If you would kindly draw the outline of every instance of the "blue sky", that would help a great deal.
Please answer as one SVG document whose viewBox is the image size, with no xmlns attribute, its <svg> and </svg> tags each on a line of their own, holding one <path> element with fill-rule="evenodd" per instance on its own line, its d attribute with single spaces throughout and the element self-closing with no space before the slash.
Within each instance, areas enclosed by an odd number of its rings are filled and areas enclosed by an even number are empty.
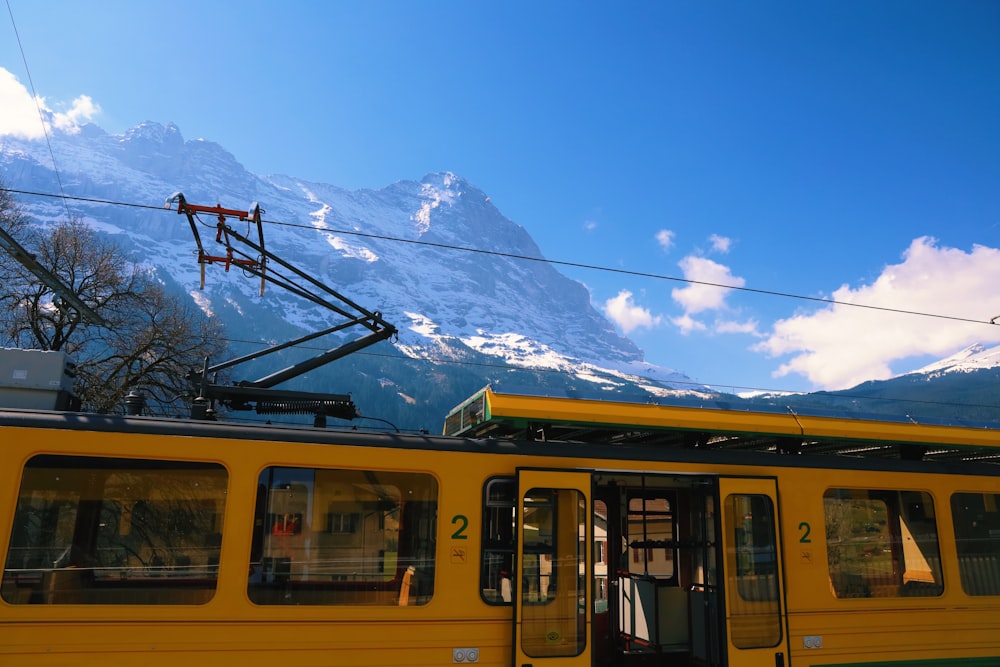
<svg viewBox="0 0 1000 667">
<path fill-rule="evenodd" d="M 445 2 L 145 2 L 8 0 L 37 94 L 65 132 L 88 120 L 115 134 L 146 120 L 177 123 L 186 139 L 202 137 L 225 146 L 252 172 L 287 174 L 350 188 L 376 188 L 436 171 L 452 171 L 483 189 L 505 215 L 528 230 L 547 258 L 641 273 L 946 316 L 922 317 L 606 271 L 560 269 L 590 287 L 592 299 L 653 361 L 714 385 L 798 390 L 841 387 L 914 369 L 975 342 L 1000 344 L 1000 327 L 986 324 L 1000 309 L 1000 4 L 992 0 L 955 2 L 818 0 L 810 2 Z M 26 132 L 22 110 L 28 79 L 9 16 L 0 18 L 0 133 Z"/>
</svg>

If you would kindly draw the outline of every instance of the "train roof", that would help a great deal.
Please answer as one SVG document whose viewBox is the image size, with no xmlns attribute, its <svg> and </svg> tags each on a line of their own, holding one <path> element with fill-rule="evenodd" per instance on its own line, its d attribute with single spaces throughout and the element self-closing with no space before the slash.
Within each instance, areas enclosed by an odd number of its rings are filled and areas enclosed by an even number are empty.
<svg viewBox="0 0 1000 667">
<path fill-rule="evenodd" d="M 1000 429 L 796 414 L 791 411 L 771 413 L 713 408 L 502 394 L 486 387 L 452 410 L 446 418 L 444 434 L 486 438 L 640 445 L 723 450 L 835 455 L 871 458 L 976 462 L 1000 464 Z"/>
<path fill-rule="evenodd" d="M 448 414 L 443 435 L 382 433 L 288 425 L 242 424 L 214 421 L 138 416 L 102 415 L 34 409 L 0 409 L 0 426 L 176 436 L 199 436 L 250 441 L 348 445 L 509 454 L 516 453 L 631 460 L 671 460 L 708 463 L 723 461 L 748 465 L 882 469 L 1000 475 L 1000 429 L 980 427 L 890 421 L 772 412 L 518 395 L 495 393 L 488 386 L 455 408 Z"/>
</svg>

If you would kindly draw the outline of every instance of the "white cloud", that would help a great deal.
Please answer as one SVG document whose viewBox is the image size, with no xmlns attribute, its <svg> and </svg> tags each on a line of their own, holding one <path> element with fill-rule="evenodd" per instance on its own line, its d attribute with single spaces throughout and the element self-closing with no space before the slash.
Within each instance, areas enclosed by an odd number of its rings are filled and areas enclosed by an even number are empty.
<svg viewBox="0 0 1000 667">
<path fill-rule="evenodd" d="M 78 132 L 81 125 L 93 119 L 100 112 L 100 108 L 88 95 L 81 95 L 73 101 L 68 111 L 55 111 L 47 106 L 45 98 L 39 97 L 36 101 L 12 73 L 0 67 L 0 136 L 10 135 L 31 139 L 39 139 L 44 137 L 43 127 L 39 115 L 39 109 L 49 129 L 54 128 L 69 133 Z"/>
<path fill-rule="evenodd" d="M 618 295 L 606 301 L 604 309 L 606 314 L 627 334 L 636 329 L 642 327 L 651 328 L 660 324 L 662 319 L 660 316 L 653 316 L 650 311 L 635 304 L 632 300 L 633 295 L 630 291 L 622 290 Z"/>
<path fill-rule="evenodd" d="M 670 250 L 674 244 L 675 232 L 664 229 L 656 232 L 655 238 L 664 251 Z"/>
<path fill-rule="evenodd" d="M 52 122 L 55 127 L 66 132 L 74 133 L 79 131 L 80 126 L 92 120 L 100 111 L 100 107 L 87 95 L 81 95 L 73 100 L 72 106 L 69 111 L 64 113 L 54 112 L 52 115 Z"/>
<path fill-rule="evenodd" d="M 771 356 L 795 355 L 775 372 L 775 378 L 795 373 L 805 376 L 816 386 L 830 390 L 849 388 L 867 380 L 885 379 L 895 375 L 890 364 L 919 355 L 947 356 L 973 342 L 1000 343 L 1000 327 L 945 319 L 887 312 L 876 308 L 908 311 L 985 321 L 1000 313 L 1000 250 L 977 245 L 970 252 L 939 246 L 934 238 L 921 237 L 914 240 L 905 252 L 901 263 L 887 266 L 873 283 L 853 289 L 844 285 L 829 297 L 836 302 L 863 304 L 872 308 L 833 304 L 811 313 L 798 315 L 776 322 L 769 337 L 754 348 Z"/>
<path fill-rule="evenodd" d="M 759 330 L 757 321 L 752 319 L 744 322 L 732 320 L 724 320 L 717 323 L 714 330 L 718 333 L 748 334 L 759 337 L 762 335 Z"/>
<path fill-rule="evenodd" d="M 708 310 L 717 310 L 725 307 L 725 299 L 732 290 L 716 285 L 726 285 L 734 287 L 743 287 L 746 280 L 732 275 L 730 268 L 703 257 L 689 256 L 681 260 L 679 264 L 686 280 L 694 281 L 685 287 L 672 290 L 671 295 L 685 310 L 686 315 L 695 314 Z"/>
<path fill-rule="evenodd" d="M 731 245 L 731 238 L 725 237 L 716 234 L 712 234 L 709 238 L 713 251 L 723 254 L 727 254 L 729 252 Z"/>
<path fill-rule="evenodd" d="M 583 227 L 584 231 L 589 233 L 592 232 L 598 228 L 598 223 L 592 220 L 588 220 L 584 222 Z"/>
<path fill-rule="evenodd" d="M 0 68 L 0 107 L 3 111 L 0 115 L 0 135 L 13 135 L 28 138 L 39 138 L 43 136 L 42 130 L 37 109 L 30 95 L 24 86 L 20 84 L 14 75 L 5 69 Z"/>
<path fill-rule="evenodd" d="M 686 314 L 676 317 L 670 319 L 671 323 L 675 325 L 680 331 L 682 334 L 687 335 L 694 331 L 705 331 L 708 327 L 703 323 L 694 319 L 690 315 L 685 313 Z"/>
</svg>

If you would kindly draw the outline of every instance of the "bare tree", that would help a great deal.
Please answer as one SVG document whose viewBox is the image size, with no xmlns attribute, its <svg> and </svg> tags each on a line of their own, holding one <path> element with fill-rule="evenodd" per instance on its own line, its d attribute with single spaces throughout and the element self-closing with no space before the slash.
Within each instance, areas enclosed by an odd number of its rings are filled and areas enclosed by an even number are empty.
<svg viewBox="0 0 1000 667">
<path fill-rule="evenodd" d="M 98 235 L 78 218 L 59 224 L 46 233 L 24 226 L 21 211 L 8 196 L 5 210 L 0 200 L 0 225 L 9 218 L 20 221 L 21 243 L 35 254 L 36 260 L 63 281 L 82 301 L 105 320 L 103 327 L 85 321 L 28 272 L 6 262 L 0 265 L 3 281 L 0 288 L 0 345 L 67 352 L 77 364 L 76 390 L 85 408 L 99 412 L 116 412 L 128 391 L 139 389 L 147 395 L 151 411 L 166 411 L 170 404 L 190 394 L 186 373 L 201 366 L 204 358 L 224 352 L 222 325 L 190 304 L 169 295 L 155 273 L 131 261 L 122 248 Z"/>
<path fill-rule="evenodd" d="M 0 180 L 0 228 L 12 237 L 19 238 L 24 235 L 29 226 L 28 220 L 21 207 L 10 192 L 4 189 L 2 180 Z M 2 289 L 2 285 L 6 285 L 15 275 L 16 268 L 21 265 L 0 248 L 0 308 L 5 308 L 8 304 L 4 301 L 8 294 Z"/>
</svg>

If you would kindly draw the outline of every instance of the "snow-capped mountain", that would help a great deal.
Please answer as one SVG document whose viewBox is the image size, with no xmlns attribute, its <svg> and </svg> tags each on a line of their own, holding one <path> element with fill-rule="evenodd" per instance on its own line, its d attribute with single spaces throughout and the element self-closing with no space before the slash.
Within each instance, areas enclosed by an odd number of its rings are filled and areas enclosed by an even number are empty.
<svg viewBox="0 0 1000 667">
<path fill-rule="evenodd" d="M 1000 367 L 1000 346 L 987 348 L 980 343 L 976 343 L 946 358 L 940 360 L 907 374 L 934 376 L 946 373 L 968 373 L 986 369 Z"/>
<path fill-rule="evenodd" d="M 0 174 L 8 188 L 58 194 L 60 181 L 71 211 L 117 239 L 206 311 L 224 319 L 229 339 L 279 342 L 330 326 L 323 312 L 274 289 L 258 296 L 259 282 L 210 266 L 202 292 L 194 242 L 185 217 L 159 208 L 170 194 L 181 191 L 188 202 L 242 210 L 257 201 L 266 212 L 266 228 L 267 248 L 368 310 L 377 311 L 400 331 L 398 340 L 373 347 L 368 355 L 312 372 L 296 388 L 357 392 L 360 384 L 368 405 L 357 401 L 364 412 L 389 413 L 406 424 L 437 429 L 444 412 L 486 383 L 524 385 L 539 391 L 639 398 L 702 390 L 682 374 L 644 362 L 642 352 L 591 305 L 588 290 L 541 260 L 541 252 L 527 232 L 502 214 L 479 188 L 451 172 L 430 174 L 418 181 L 400 181 L 377 190 L 350 190 L 288 176 L 250 174 L 225 148 L 207 140 L 185 140 L 176 125 L 145 122 L 117 136 L 90 124 L 77 134 L 59 134 L 52 140 L 59 180 L 45 142 L 0 137 Z M 22 195 L 19 200 L 40 225 L 66 217 L 62 199 Z M 215 232 L 204 232 L 207 244 Z"/>
<path fill-rule="evenodd" d="M 976 343 L 946 358 L 886 380 L 868 381 L 847 390 L 804 394 L 766 395 L 747 397 L 757 409 L 791 410 L 805 414 L 828 414 L 840 416 L 856 416 L 922 423 L 971 424 L 995 428 L 1000 418 L 1000 347 L 988 348 Z"/>
</svg>

